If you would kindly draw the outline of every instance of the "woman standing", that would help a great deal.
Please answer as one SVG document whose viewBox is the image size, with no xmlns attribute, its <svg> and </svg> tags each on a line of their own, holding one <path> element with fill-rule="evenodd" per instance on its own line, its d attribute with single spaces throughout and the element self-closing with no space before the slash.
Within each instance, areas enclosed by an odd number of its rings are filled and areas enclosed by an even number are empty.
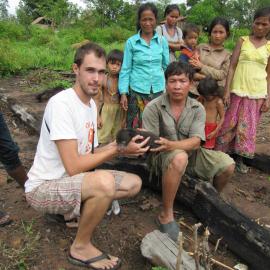
<svg viewBox="0 0 270 270">
<path fill-rule="evenodd" d="M 199 54 L 199 58 L 193 58 L 188 62 L 198 71 L 195 75 L 195 80 L 199 81 L 207 76 L 210 76 L 218 82 L 219 86 L 225 86 L 225 83 L 228 72 L 230 61 L 230 53 L 224 47 L 224 41 L 228 38 L 230 34 L 229 23 L 226 19 L 220 17 L 216 17 L 211 23 L 208 30 L 209 39 L 209 43 L 201 44 L 197 46 L 197 49 Z M 199 95 L 195 88 L 190 92 L 195 95 Z"/>
<path fill-rule="evenodd" d="M 225 102 L 229 107 L 225 115 L 225 119 L 217 141 L 217 149 L 227 152 L 236 154 L 236 169 L 241 173 L 247 173 L 248 168 L 243 162 L 243 157 L 249 158 L 253 158 L 255 150 L 256 134 L 257 126 L 259 122 L 262 112 L 267 112 L 270 107 L 270 42 L 266 38 L 270 31 L 270 6 L 259 10 L 255 13 L 252 26 L 252 33 L 248 36 L 242 36 L 239 40 L 233 52 L 227 80 L 225 88 Z"/>
<path fill-rule="evenodd" d="M 178 27 L 176 26 L 178 21 L 180 17 L 180 10 L 177 4 L 171 4 L 166 7 L 164 14 L 165 19 L 165 24 L 163 24 L 157 27 L 156 30 L 159 35 L 164 36 L 167 40 L 169 44 L 170 56 L 170 62 L 177 61 L 175 54 L 176 51 L 180 51 L 180 48 L 182 44 L 183 46 L 182 34 L 182 30 Z"/>
<path fill-rule="evenodd" d="M 138 33 L 129 38 L 126 43 L 124 53 L 124 58 L 119 78 L 119 91 L 121 95 L 121 105 L 124 110 L 128 111 L 127 116 L 127 127 L 141 127 L 141 118 L 145 105 L 150 101 L 161 94 L 165 89 L 165 82 L 164 71 L 169 63 L 169 53 L 168 42 L 164 37 L 160 37 L 155 31 L 158 11 L 155 5 L 151 3 L 144 3 L 139 8 L 137 18 L 137 23 Z"/>
</svg>

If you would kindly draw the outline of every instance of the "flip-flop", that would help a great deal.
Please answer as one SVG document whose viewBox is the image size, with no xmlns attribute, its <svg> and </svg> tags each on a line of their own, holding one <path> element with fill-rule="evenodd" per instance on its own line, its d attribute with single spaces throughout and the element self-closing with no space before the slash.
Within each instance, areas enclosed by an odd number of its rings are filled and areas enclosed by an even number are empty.
<svg viewBox="0 0 270 270">
<path fill-rule="evenodd" d="M 179 233 L 180 231 L 179 225 L 177 224 L 175 220 L 166 224 L 161 224 L 158 218 L 156 218 L 156 222 L 160 231 L 164 233 L 167 233 L 170 238 L 174 241 L 177 242 Z"/>
<path fill-rule="evenodd" d="M 11 220 L 9 215 L 6 213 L 2 211 L 0 211 L 0 227 L 3 227 L 8 225 L 12 223 L 12 220 Z"/>
<path fill-rule="evenodd" d="M 64 216 L 59 214 L 52 214 L 46 213 L 44 216 L 47 222 L 51 223 L 60 224 L 65 224 L 67 228 L 78 228 L 78 218 L 76 218 L 69 220 L 65 220 Z"/>
<path fill-rule="evenodd" d="M 102 254 L 96 257 L 86 260 L 81 260 L 74 257 L 70 254 L 69 254 L 68 258 L 69 262 L 75 265 L 88 268 L 88 269 L 97 270 L 104 270 L 104 268 L 98 268 L 90 265 L 94 263 L 102 260 L 105 259 L 111 260 L 111 259 L 108 254 L 104 253 L 102 253 Z M 109 270 L 115 270 L 120 268 L 121 264 L 121 260 L 119 258 L 117 262 L 117 263 L 114 267 L 106 269 Z"/>
</svg>

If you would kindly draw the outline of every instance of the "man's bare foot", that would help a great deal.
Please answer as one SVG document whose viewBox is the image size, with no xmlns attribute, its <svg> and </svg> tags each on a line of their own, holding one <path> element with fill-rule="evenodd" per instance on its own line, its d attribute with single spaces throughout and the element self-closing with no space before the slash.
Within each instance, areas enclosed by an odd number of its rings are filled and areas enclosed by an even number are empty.
<svg viewBox="0 0 270 270">
<path fill-rule="evenodd" d="M 99 250 L 90 243 L 86 246 L 83 246 L 75 245 L 74 242 L 70 249 L 70 255 L 69 260 L 70 262 L 79 265 L 83 266 L 82 265 L 86 266 L 86 265 L 99 269 L 117 269 L 116 266 L 119 265 L 120 267 L 120 259 L 116 257 L 109 255 L 107 257 L 105 253 L 105 255 Z M 87 263 L 88 260 L 93 260 L 93 262 L 91 262 Z M 97 258 L 96 262 L 95 258 Z"/>
</svg>

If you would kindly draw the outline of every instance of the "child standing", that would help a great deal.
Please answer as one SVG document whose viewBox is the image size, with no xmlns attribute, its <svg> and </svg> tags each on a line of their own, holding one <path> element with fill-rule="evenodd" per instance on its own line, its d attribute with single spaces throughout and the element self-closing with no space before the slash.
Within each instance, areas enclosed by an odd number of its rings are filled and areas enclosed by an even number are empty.
<svg viewBox="0 0 270 270">
<path fill-rule="evenodd" d="M 176 57 L 175 52 L 180 50 L 183 43 L 182 36 L 182 31 L 177 25 L 177 21 L 179 20 L 180 16 L 180 10 L 177 4 L 171 4 L 166 6 L 164 14 L 165 19 L 165 23 L 161 25 L 157 26 L 156 31 L 160 36 L 164 36 L 167 39 L 169 47 L 170 53 L 170 62 L 176 61 Z"/>
<path fill-rule="evenodd" d="M 183 30 L 183 36 L 184 44 L 181 49 L 181 54 L 179 60 L 188 63 L 191 58 L 199 58 L 198 51 L 197 53 L 196 47 L 198 42 L 198 38 L 200 33 L 200 30 L 198 26 L 194 24 L 187 24 Z"/>
<path fill-rule="evenodd" d="M 225 115 L 225 120 L 217 141 L 217 149 L 227 152 L 237 154 L 236 165 L 237 170 L 242 173 L 247 173 L 248 169 L 243 162 L 243 157 L 249 158 L 253 158 L 255 150 L 256 130 L 262 112 L 268 111 L 270 104 L 270 42 L 265 38 L 270 31 L 270 7 L 267 7 L 257 10 L 254 16 L 252 27 L 252 32 L 250 36 L 244 36 L 240 38 L 235 48 L 232 56 L 225 88 L 225 94 L 224 101 L 229 107 Z"/>
<path fill-rule="evenodd" d="M 198 99 L 203 105 L 205 109 L 206 113 L 205 133 L 206 141 L 203 147 L 209 149 L 214 149 L 216 141 L 216 136 L 222 125 L 224 121 L 224 117 L 225 113 L 223 101 L 222 99 L 223 95 L 224 89 L 218 85 L 217 81 L 210 77 L 206 77 L 200 81 L 198 87 L 198 91 L 200 95 Z"/>
<path fill-rule="evenodd" d="M 125 119 L 125 115 L 124 111 L 120 106 L 120 96 L 118 90 L 118 79 L 123 59 L 123 53 L 117 49 L 111 51 L 108 55 L 107 60 L 107 67 L 108 73 L 105 77 L 98 96 L 95 100 L 97 105 L 98 113 L 98 139 L 100 144 L 106 144 L 114 140 L 118 131 L 123 127 Z"/>
</svg>

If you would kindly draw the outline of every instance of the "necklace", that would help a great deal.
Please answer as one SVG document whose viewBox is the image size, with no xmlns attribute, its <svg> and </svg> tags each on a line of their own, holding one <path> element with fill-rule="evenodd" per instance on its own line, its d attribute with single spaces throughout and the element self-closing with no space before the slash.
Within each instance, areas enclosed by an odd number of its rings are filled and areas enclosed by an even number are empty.
<svg viewBox="0 0 270 270">
<path fill-rule="evenodd" d="M 118 101 L 118 90 L 112 89 L 113 88 L 112 85 L 111 81 L 108 75 L 107 80 L 107 91 L 111 98 L 111 101 L 114 102 Z"/>
</svg>

